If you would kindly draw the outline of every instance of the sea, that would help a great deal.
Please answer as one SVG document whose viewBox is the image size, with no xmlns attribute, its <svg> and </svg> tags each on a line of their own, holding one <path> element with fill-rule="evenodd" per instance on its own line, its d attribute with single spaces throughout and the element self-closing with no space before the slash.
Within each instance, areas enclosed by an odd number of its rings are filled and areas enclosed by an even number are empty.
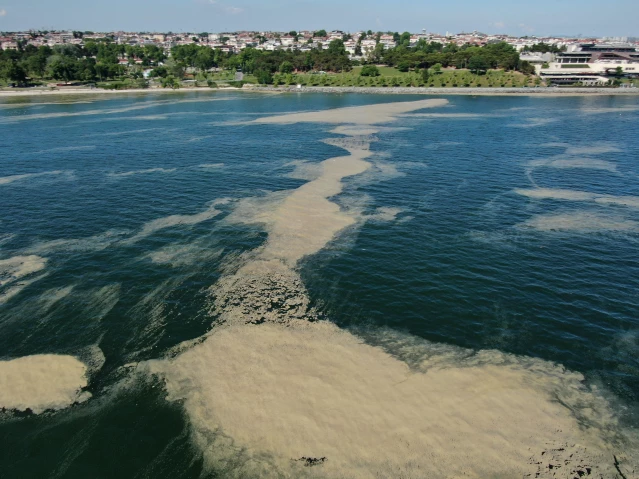
<svg viewBox="0 0 639 479">
<path fill-rule="evenodd" d="M 220 327 L 215 321 L 210 290 L 239 260 L 269 242 L 265 224 L 230 221 L 239 209 L 267 207 L 310 181 L 321 162 L 348 154 L 338 145 L 324 140 L 339 137 L 334 124 L 308 122 L 276 124 L 254 122 L 268 116 L 425 99 L 419 95 L 219 92 L 190 92 L 0 98 L 0 319 L 0 361 L 45 354 L 74 356 L 87 365 L 86 401 L 44 411 L 2 409 L 0 417 L 0 478 L 169 478 L 238 477 L 210 469 L 192 435 L 193 429 L 181 401 L 169 401 L 161 378 L 132 373 L 136 364 L 176 356 Z M 639 96 L 454 96 L 444 105 L 399 116 L 375 132 L 367 172 L 342 178 L 343 190 L 329 199 L 355 219 L 323 247 L 295 265 L 318 316 L 368 341 L 365 331 L 390 330 L 436 344 L 538 359 L 583 375 L 583 386 L 598 390 L 627 430 L 639 427 Z M 23 258 L 27 268 L 18 272 L 10 267 L 14 258 Z"/>
</svg>

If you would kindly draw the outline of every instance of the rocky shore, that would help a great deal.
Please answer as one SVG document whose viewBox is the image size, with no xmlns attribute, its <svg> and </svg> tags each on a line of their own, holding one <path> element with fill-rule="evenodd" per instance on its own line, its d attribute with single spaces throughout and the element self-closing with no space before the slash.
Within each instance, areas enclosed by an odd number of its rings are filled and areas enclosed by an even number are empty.
<svg viewBox="0 0 639 479">
<path fill-rule="evenodd" d="M 505 95 L 544 96 L 567 95 L 571 96 L 592 95 L 639 95 L 639 88 L 573 87 L 490 88 L 474 87 L 441 88 L 421 87 L 338 87 L 280 86 L 276 87 L 270 86 L 245 85 L 242 90 L 257 91 L 302 92 L 342 93 L 389 94 L 451 95 L 485 95 L 496 96 Z"/>
<path fill-rule="evenodd" d="M 273 93 L 285 92 L 342 94 L 347 93 L 382 94 L 444 95 L 524 96 L 604 96 L 608 95 L 621 96 L 639 95 L 639 88 L 576 87 L 485 88 L 475 87 L 442 88 L 418 87 L 316 87 L 306 86 L 264 86 L 247 84 L 242 88 L 228 87 L 213 89 L 206 87 L 190 87 L 173 90 L 160 88 L 113 90 L 83 88 L 41 89 L 22 89 L 0 90 L 0 99 L 17 97 L 84 94 L 103 95 L 101 94 L 114 95 L 132 93 L 175 93 L 196 91 L 200 92 L 237 91 Z"/>
</svg>

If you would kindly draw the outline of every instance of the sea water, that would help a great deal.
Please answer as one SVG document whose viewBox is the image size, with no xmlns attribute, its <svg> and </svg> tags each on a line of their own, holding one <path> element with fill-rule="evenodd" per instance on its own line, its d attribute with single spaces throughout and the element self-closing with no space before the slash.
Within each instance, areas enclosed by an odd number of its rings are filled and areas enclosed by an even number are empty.
<svg viewBox="0 0 639 479">
<path fill-rule="evenodd" d="M 209 289 L 239 260 L 269 241 L 265 225 L 240 221 L 236 217 L 271 208 L 291 192 L 317 177 L 320 161 L 345 155 L 339 142 L 323 140 L 341 137 L 334 125 L 314 123 L 255 124 L 254 119 L 299 112 L 423 99 L 417 96 L 292 94 L 270 95 L 225 92 L 6 99 L 0 109 L 0 358 L 5 360 L 43 354 L 73 355 L 87 365 L 86 397 L 70 408 L 39 413 L 4 411 L 0 424 L 2 477 L 199 477 L 207 464 L 192 439 L 192 426 L 180 403 L 168 401 L 161 379 L 131 374 L 136 363 L 175 356 L 215 328 Z M 317 314 L 375 344 L 368 332 L 385 328 L 438 344 L 474 350 L 492 350 L 553 362 L 584 375 L 586 384 L 601 391 L 626 426 L 636 427 L 639 398 L 639 262 L 636 252 L 639 229 L 638 100 L 633 97 L 526 97 L 450 96 L 446 105 L 399 117 L 375 133 L 369 170 L 344 179 L 342 191 L 331 200 L 358 219 L 318 252 L 303 259 L 297 267 Z"/>
</svg>

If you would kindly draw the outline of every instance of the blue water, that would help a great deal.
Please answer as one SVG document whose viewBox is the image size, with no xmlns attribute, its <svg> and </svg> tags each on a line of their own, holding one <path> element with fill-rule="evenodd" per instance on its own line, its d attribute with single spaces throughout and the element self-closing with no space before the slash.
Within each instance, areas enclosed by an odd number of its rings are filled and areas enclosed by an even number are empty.
<svg viewBox="0 0 639 479">
<path fill-rule="evenodd" d="M 279 113 L 421 99 L 417 96 L 292 94 L 271 96 L 222 92 L 104 97 L 53 97 L 3 101 L 0 105 L 0 177 L 41 174 L 0 182 L 0 260 L 33 253 L 48 260 L 42 276 L 0 306 L 0 359 L 47 353 L 71 354 L 87 359 L 98 345 L 106 362 L 90 376 L 92 400 L 63 411 L 40 415 L 4 412 L 0 422 L 0 477 L 200 477 L 203 460 L 188 439 L 189 426 L 179 405 L 166 402 L 155 381 L 127 383 L 125 364 L 164 356 L 179 343 L 200 337 L 211 328 L 207 291 L 231 259 L 264 243 L 265 230 L 223 221 L 241 199 L 297 188 L 306 181 L 290 177 L 293 161 L 319 162 L 344 152 L 319 141 L 332 136 L 329 124 L 247 125 L 254 118 Z M 627 425 L 638 425 L 639 387 L 639 207 L 557 199 L 531 199 L 513 191 L 536 187 L 584 191 L 605 195 L 639 197 L 639 99 L 632 97 L 559 97 L 555 98 L 451 96 L 448 105 L 426 113 L 465 113 L 465 117 L 403 117 L 378 135 L 371 171 L 346 180 L 346 190 L 334 200 L 348 208 L 359 205 L 370 215 L 383 206 L 401 210 L 394 221 L 371 220 L 344 232 L 322 251 L 304 261 L 300 269 L 313 301 L 324 314 L 340 326 L 385 325 L 434 341 L 476 349 L 495 349 L 554 361 L 584 374 L 588 382 L 602 387 Z M 127 243 L 154 219 L 205 212 L 213 200 L 231 199 L 215 207 L 222 212 L 196 224 L 167 226 Z M 551 215 L 561 215 L 561 227 L 538 228 Z M 552 160 L 582 161 L 581 167 L 557 168 Z M 605 161 L 606 169 L 595 169 L 588 160 Z M 58 301 L 47 301 L 65 288 Z"/>
</svg>

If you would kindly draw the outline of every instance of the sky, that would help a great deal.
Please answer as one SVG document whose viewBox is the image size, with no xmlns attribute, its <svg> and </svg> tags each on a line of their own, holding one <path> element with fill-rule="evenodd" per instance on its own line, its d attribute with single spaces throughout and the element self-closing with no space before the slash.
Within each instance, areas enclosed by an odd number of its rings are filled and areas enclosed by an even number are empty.
<svg viewBox="0 0 639 479">
<path fill-rule="evenodd" d="M 248 30 L 264 31 L 315 30 L 320 29 L 354 31 L 360 30 L 393 31 L 452 33 L 477 30 L 486 33 L 506 33 L 517 35 L 639 36 L 639 0 L 610 0 L 604 3 L 593 0 L 538 0 L 534 2 L 514 0 L 468 0 L 446 1 L 418 0 L 128 0 L 93 1 L 89 0 L 0 0 L 0 31 L 13 31 L 33 29 L 52 29 L 102 31 L 213 32 Z"/>
</svg>

